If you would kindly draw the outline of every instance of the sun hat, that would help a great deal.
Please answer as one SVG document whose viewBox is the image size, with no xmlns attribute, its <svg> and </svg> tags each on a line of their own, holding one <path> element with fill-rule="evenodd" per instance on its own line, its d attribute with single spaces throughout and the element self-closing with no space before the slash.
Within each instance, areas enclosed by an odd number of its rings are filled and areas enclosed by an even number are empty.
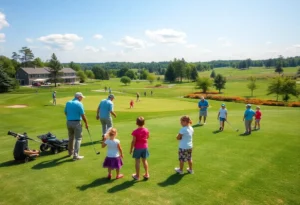
<svg viewBox="0 0 300 205">
<path fill-rule="evenodd" d="M 112 94 L 111 94 L 107 97 L 111 99 L 114 98 L 116 97 Z"/>
<path fill-rule="evenodd" d="M 260 109 L 260 107 L 258 106 L 255 107 L 258 109 Z"/>
<path fill-rule="evenodd" d="M 225 103 L 222 103 L 221 106 L 224 107 L 225 107 Z"/>
<path fill-rule="evenodd" d="M 75 94 L 75 98 L 81 97 L 85 98 L 85 96 L 80 92 L 76 92 Z"/>
</svg>

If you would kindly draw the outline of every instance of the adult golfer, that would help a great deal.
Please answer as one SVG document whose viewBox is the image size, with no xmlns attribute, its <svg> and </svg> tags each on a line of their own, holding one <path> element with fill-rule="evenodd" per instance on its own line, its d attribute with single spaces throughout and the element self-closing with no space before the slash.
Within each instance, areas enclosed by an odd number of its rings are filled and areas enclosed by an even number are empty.
<svg viewBox="0 0 300 205">
<path fill-rule="evenodd" d="M 55 90 L 52 94 L 53 101 L 53 105 L 56 105 L 56 92 Z"/>
<path fill-rule="evenodd" d="M 67 118 L 67 125 L 69 140 L 68 150 L 69 152 L 69 156 L 73 156 L 73 160 L 79 160 L 84 158 L 84 156 L 79 156 L 80 144 L 81 144 L 82 136 L 82 127 L 81 120 L 83 120 L 85 124 L 86 129 L 88 129 L 88 123 L 85 115 L 84 108 L 82 102 L 81 102 L 83 98 L 85 98 L 81 92 L 77 92 L 75 95 L 74 99 L 67 102 L 64 111 Z M 75 140 L 75 147 L 74 144 L 74 138 Z"/>
<path fill-rule="evenodd" d="M 245 109 L 243 120 L 245 124 L 245 132 L 244 134 L 246 135 L 251 134 L 251 128 L 252 130 L 251 126 L 253 119 L 254 115 L 255 117 L 255 113 L 251 108 L 251 104 L 247 104 L 246 107 L 246 111 Z"/>
<path fill-rule="evenodd" d="M 107 99 L 103 99 L 100 103 L 97 109 L 96 119 L 99 120 L 99 118 L 102 126 L 102 141 L 104 138 L 104 136 L 109 129 L 113 126 L 111 115 L 113 115 L 116 119 L 116 115 L 113 109 L 114 104 L 113 103 L 114 98 L 115 98 L 113 94 L 110 94 Z"/>
<path fill-rule="evenodd" d="M 204 118 L 204 124 L 206 124 L 207 113 L 207 109 L 209 106 L 209 104 L 207 100 L 204 100 L 206 99 L 202 96 L 200 101 L 198 102 L 199 114 L 199 120 L 198 125 L 202 124 L 201 123 L 202 117 Z"/>
</svg>

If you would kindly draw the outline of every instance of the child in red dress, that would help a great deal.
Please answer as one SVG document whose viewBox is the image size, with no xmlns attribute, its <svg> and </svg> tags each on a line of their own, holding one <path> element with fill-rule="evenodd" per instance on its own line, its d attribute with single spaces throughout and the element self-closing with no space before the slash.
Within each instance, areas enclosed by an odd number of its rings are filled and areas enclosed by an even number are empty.
<svg viewBox="0 0 300 205">
<path fill-rule="evenodd" d="M 134 101 L 132 99 L 130 102 L 130 109 L 133 108 L 134 104 Z"/>
<path fill-rule="evenodd" d="M 260 128 L 260 122 L 262 114 L 260 110 L 260 107 L 258 106 L 256 107 L 255 120 L 255 124 L 254 128 L 255 130 L 259 130 Z"/>
</svg>

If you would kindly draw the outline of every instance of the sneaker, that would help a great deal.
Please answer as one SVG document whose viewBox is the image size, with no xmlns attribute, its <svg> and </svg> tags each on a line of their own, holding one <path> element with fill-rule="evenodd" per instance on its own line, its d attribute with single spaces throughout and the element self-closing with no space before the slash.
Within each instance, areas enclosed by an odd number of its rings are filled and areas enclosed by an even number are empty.
<svg viewBox="0 0 300 205">
<path fill-rule="evenodd" d="M 84 158 L 84 156 L 79 156 L 75 157 L 74 155 L 73 160 L 75 161 L 76 160 L 80 160 Z"/>
<path fill-rule="evenodd" d="M 204 122 L 203 125 L 206 125 L 206 122 Z"/>
<path fill-rule="evenodd" d="M 181 174 L 181 175 L 184 174 L 182 170 L 179 169 L 181 168 L 176 168 L 174 169 L 176 173 Z"/>
<path fill-rule="evenodd" d="M 118 174 L 120 175 L 116 176 L 116 179 L 119 179 L 124 177 L 124 175 L 122 174 Z"/>
<path fill-rule="evenodd" d="M 135 180 L 139 180 L 139 178 L 136 174 L 132 174 L 132 178 Z"/>
<path fill-rule="evenodd" d="M 146 180 L 148 180 L 150 177 L 149 173 L 148 175 L 145 175 L 147 174 L 143 175 L 143 178 Z"/>
<path fill-rule="evenodd" d="M 188 167 L 187 169 L 188 173 L 193 174 L 194 174 L 194 171 L 189 169 Z"/>
<path fill-rule="evenodd" d="M 198 122 L 197 125 L 201 125 L 201 122 Z"/>
<path fill-rule="evenodd" d="M 110 180 L 112 176 L 111 174 L 108 174 L 107 179 L 109 179 Z"/>
</svg>

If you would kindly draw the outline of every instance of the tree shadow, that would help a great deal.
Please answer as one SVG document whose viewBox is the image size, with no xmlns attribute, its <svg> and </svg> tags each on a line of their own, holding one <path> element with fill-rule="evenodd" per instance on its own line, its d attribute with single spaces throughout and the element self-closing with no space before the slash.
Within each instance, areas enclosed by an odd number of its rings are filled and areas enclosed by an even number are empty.
<svg viewBox="0 0 300 205">
<path fill-rule="evenodd" d="M 5 161 L 7 162 L 0 163 L 0 167 L 7 167 L 16 166 L 22 164 L 26 163 L 25 162 L 24 160 L 11 160 L 9 161 Z"/>
<path fill-rule="evenodd" d="M 61 164 L 66 162 L 70 162 L 73 161 L 71 157 L 71 160 L 70 157 L 68 156 L 63 156 L 63 157 L 53 160 L 44 161 L 37 164 L 32 167 L 32 169 L 40 170 L 42 169 L 49 168 L 60 165 Z M 70 159 L 68 159 L 65 158 L 69 158 Z M 66 159 L 66 160 L 64 160 L 62 159 Z M 63 161 L 59 161 L 61 160 L 63 160 Z"/>
<path fill-rule="evenodd" d="M 216 130 L 211 133 L 216 134 L 217 134 L 223 131 L 219 130 Z"/>
<path fill-rule="evenodd" d="M 137 180 L 132 180 L 130 181 L 126 181 L 121 184 L 115 186 L 107 190 L 108 193 L 115 193 L 119 191 L 121 191 L 125 189 L 127 189 L 133 186 L 134 186 L 135 182 L 136 183 L 142 182 L 147 180 L 135 181 Z"/>
<path fill-rule="evenodd" d="M 164 187 L 177 184 L 187 173 L 181 175 L 181 174 L 176 173 L 171 175 L 164 181 L 157 184 L 160 185 L 158 186 Z"/>
<path fill-rule="evenodd" d="M 194 128 L 203 126 L 203 124 L 202 124 L 196 124 L 191 126 Z"/>
<path fill-rule="evenodd" d="M 100 178 L 93 181 L 91 183 L 76 187 L 78 189 L 82 191 L 85 191 L 87 189 L 92 188 L 106 184 L 113 182 L 115 180 L 111 180 L 106 177 L 102 177 L 104 178 Z"/>
</svg>

